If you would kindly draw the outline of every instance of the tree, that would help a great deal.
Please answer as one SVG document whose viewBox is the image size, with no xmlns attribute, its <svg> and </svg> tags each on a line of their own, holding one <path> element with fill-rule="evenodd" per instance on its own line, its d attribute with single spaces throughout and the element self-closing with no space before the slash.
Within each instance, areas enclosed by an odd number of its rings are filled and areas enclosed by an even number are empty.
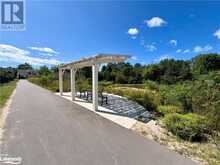
<svg viewBox="0 0 220 165">
<path fill-rule="evenodd" d="M 59 78 L 58 69 L 59 71 L 58 66 L 52 66 L 50 70 L 51 70 L 51 73 L 54 79 L 58 79 Z"/>
<path fill-rule="evenodd" d="M 32 70 L 33 69 L 31 65 L 27 63 L 22 64 L 18 65 L 18 69 L 28 70 Z"/>
<path fill-rule="evenodd" d="M 196 57 L 192 59 L 192 65 L 193 73 L 196 75 L 202 74 L 206 74 L 211 71 L 220 70 L 220 55 L 218 54 L 202 54 L 198 56 L 196 56 Z"/>
<path fill-rule="evenodd" d="M 117 73 L 115 80 L 117 83 L 122 84 L 126 84 L 127 82 L 126 78 L 123 74 Z"/>
<path fill-rule="evenodd" d="M 162 75 L 160 79 L 162 82 L 166 83 L 171 84 L 175 83 L 179 81 L 189 80 L 193 77 L 192 76 L 190 69 L 190 63 L 188 61 L 178 60 L 170 59 L 166 59 L 162 61 L 159 64 L 160 71 Z"/>
<path fill-rule="evenodd" d="M 41 66 L 39 70 L 39 74 L 45 76 L 49 76 L 47 75 L 51 74 L 51 72 L 47 66 Z"/>
<path fill-rule="evenodd" d="M 7 68 L 1 68 L 0 66 L 0 83 L 6 83 L 15 79 L 17 74 L 17 70 L 14 68 L 9 67 Z"/>
<path fill-rule="evenodd" d="M 117 75 L 119 63 L 118 66 L 116 64 L 112 63 L 108 63 L 107 65 L 102 67 L 101 72 L 103 76 L 102 76 L 104 80 L 108 81 L 112 81 L 115 82 L 116 75 Z"/>
<path fill-rule="evenodd" d="M 132 74 L 133 79 L 131 83 L 138 84 L 142 83 L 143 81 L 143 75 L 142 77 L 143 73 L 143 68 L 141 64 L 137 63 L 136 63 L 133 68 L 133 76 Z"/>
<path fill-rule="evenodd" d="M 144 68 L 143 75 L 144 79 L 147 80 L 149 79 L 155 81 L 159 81 L 162 74 L 162 72 L 158 64 L 151 64 L 153 65 L 149 65 Z"/>
</svg>

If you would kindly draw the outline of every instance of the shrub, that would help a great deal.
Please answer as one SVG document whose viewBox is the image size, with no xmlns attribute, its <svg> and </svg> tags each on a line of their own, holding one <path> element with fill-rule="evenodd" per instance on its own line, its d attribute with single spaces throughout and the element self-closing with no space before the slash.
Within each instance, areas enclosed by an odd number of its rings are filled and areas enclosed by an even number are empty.
<svg viewBox="0 0 220 165">
<path fill-rule="evenodd" d="M 161 85 L 159 91 L 162 98 L 162 103 L 166 105 L 173 105 L 178 106 L 183 108 L 185 112 L 192 112 L 192 91 L 191 84 L 187 83 L 183 83 L 185 84 L 167 85 Z"/>
<path fill-rule="evenodd" d="M 198 80 L 193 82 L 193 87 L 192 92 L 193 90 L 192 103 L 193 111 L 198 114 L 206 116 L 208 119 L 210 130 L 213 134 L 215 137 L 215 132 L 219 132 L 220 130 L 220 81 L 220 76 L 219 72 L 214 72 L 216 73 L 210 73 L 209 75 L 205 75 L 201 76 L 199 82 Z"/>
<path fill-rule="evenodd" d="M 91 85 L 90 85 L 88 80 L 84 79 L 79 79 L 77 82 L 77 83 L 76 87 L 79 92 L 81 93 L 85 91 L 91 91 L 92 89 Z"/>
<path fill-rule="evenodd" d="M 158 92 L 159 88 L 159 84 L 155 81 L 154 81 L 149 80 L 145 81 L 146 88 L 148 88 L 152 90 L 157 90 Z"/>
<path fill-rule="evenodd" d="M 174 134 L 185 140 L 194 141 L 201 141 L 205 136 L 204 137 L 206 130 L 207 132 L 207 125 L 205 122 L 205 117 L 200 116 L 195 114 L 190 113 L 188 114 L 180 114 L 175 113 L 171 114 L 167 114 L 164 119 L 164 122 L 168 129 L 170 131 Z"/>
<path fill-rule="evenodd" d="M 46 76 L 42 76 L 40 80 L 40 81 L 43 87 L 44 86 L 48 86 L 49 82 L 49 78 Z"/>
<path fill-rule="evenodd" d="M 211 112 L 213 110 L 211 109 L 216 109 L 215 107 L 220 101 L 220 95 L 219 84 L 212 80 L 206 80 L 202 81 L 196 81 L 193 83 L 193 87 L 192 92 L 193 90 L 192 100 L 192 104 L 194 112 L 198 113 L 203 115 Z"/>
<path fill-rule="evenodd" d="M 145 88 L 145 84 L 108 84 L 111 85 L 113 87 L 129 87 L 133 88 L 144 89 Z"/>
<path fill-rule="evenodd" d="M 162 114 L 164 115 L 172 113 L 182 113 L 183 111 L 180 107 L 172 105 L 161 105 L 157 107 L 157 111 Z"/>
<path fill-rule="evenodd" d="M 147 110 L 151 111 L 155 111 L 158 105 L 159 106 L 161 103 L 161 98 L 158 92 L 146 89 L 145 90 L 143 98 L 143 105 Z"/>
<path fill-rule="evenodd" d="M 52 91 L 53 92 L 59 92 L 59 84 L 58 80 L 53 80 L 44 76 L 42 77 L 29 78 L 28 80 L 33 83 L 43 87 L 47 89 Z M 65 80 L 63 82 L 63 91 L 66 92 L 70 90 L 70 87 L 69 83 L 70 85 L 69 81 Z"/>
</svg>

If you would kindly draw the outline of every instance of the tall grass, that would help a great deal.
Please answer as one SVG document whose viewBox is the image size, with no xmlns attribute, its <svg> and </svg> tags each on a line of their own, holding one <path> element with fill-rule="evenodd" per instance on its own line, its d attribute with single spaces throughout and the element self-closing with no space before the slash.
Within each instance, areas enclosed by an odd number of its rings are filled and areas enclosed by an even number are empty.
<svg viewBox="0 0 220 165">
<path fill-rule="evenodd" d="M 134 88 L 130 87 L 119 87 L 109 86 L 105 88 L 105 90 L 106 92 L 118 95 L 123 96 L 129 99 L 139 103 L 140 104 L 146 108 L 146 110 L 152 111 L 156 110 L 157 106 L 160 105 L 161 101 L 161 99 L 159 93 L 156 91 L 151 90 L 147 89 Z"/>
<path fill-rule="evenodd" d="M 53 80 L 49 79 L 46 77 L 42 77 L 40 78 L 36 77 L 34 78 L 29 78 L 28 80 L 33 83 L 38 85 L 49 90 L 53 92 L 59 92 L 59 81 L 57 80 Z M 63 91 L 65 92 L 69 92 L 70 90 L 70 81 L 66 80 L 64 80 L 63 83 Z"/>
</svg>

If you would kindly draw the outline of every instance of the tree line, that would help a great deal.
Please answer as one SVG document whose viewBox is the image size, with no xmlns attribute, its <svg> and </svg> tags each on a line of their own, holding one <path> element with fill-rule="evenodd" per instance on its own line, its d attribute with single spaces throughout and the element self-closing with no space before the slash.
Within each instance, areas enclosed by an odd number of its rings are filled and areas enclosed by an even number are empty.
<svg viewBox="0 0 220 165">
<path fill-rule="evenodd" d="M 100 80 L 113 81 L 114 83 L 129 84 L 139 84 L 143 83 L 147 80 L 155 81 L 161 83 L 170 84 L 174 84 L 178 82 L 195 79 L 198 75 L 202 74 L 206 74 L 211 71 L 220 70 L 220 54 L 202 54 L 204 55 L 199 55 L 195 57 L 190 60 L 183 60 L 167 59 L 163 60 L 156 64 L 144 65 L 138 64 L 132 65 L 129 63 L 124 63 L 114 64 L 110 63 L 102 67 L 100 74 Z"/>
<path fill-rule="evenodd" d="M 1 85 L 2 83 L 6 83 L 11 81 L 15 79 L 17 76 L 17 72 L 19 69 L 26 70 L 33 70 L 33 68 L 30 64 L 26 63 L 22 64 L 18 65 L 19 66 L 15 68 L 11 67 L 7 67 L 7 68 L 0 67 L 0 81 Z"/>
<path fill-rule="evenodd" d="M 209 73 L 211 71 L 220 70 L 220 54 L 211 53 L 209 54 L 202 54 L 195 57 L 190 60 L 183 60 L 167 59 L 163 60 L 158 63 L 154 64 L 144 65 L 137 63 L 133 65 L 129 63 L 109 63 L 103 66 L 102 67 L 99 73 L 99 81 L 109 81 L 113 83 L 126 84 L 141 84 L 148 80 L 156 81 L 156 82 L 164 84 L 176 84 L 174 83 L 190 80 L 188 81 L 195 79 L 198 75 L 205 74 Z M 16 68 L 9 67 L 7 68 L 0 68 L 0 83 L 8 82 L 16 78 L 17 70 L 20 69 L 32 69 L 34 68 L 30 65 L 26 63 L 25 64 L 21 64 Z M 58 69 L 56 65 L 50 68 L 43 66 L 38 69 L 35 69 L 39 76 L 45 76 L 50 79 L 58 79 Z M 90 67 L 86 67 L 81 69 L 77 72 L 77 78 L 82 78 L 90 80 L 92 76 L 92 72 Z M 69 71 L 67 71 L 64 77 L 69 77 Z"/>
</svg>

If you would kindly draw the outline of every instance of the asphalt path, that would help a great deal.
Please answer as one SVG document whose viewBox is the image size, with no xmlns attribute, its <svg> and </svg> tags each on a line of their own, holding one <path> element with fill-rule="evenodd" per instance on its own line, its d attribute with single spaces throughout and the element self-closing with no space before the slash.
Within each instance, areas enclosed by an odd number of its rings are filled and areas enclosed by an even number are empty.
<svg viewBox="0 0 220 165">
<path fill-rule="evenodd" d="M 18 157 L 22 158 L 21 164 L 28 165 L 193 165 L 195 163 L 172 151 L 171 151 L 155 142 L 147 139 L 100 116 L 86 109 L 63 98 L 55 95 L 49 91 L 44 89 L 25 80 L 20 80 L 16 89 L 5 125 L 5 130 L 2 143 L 0 146 L 1 154 L 8 154 L 8 157 Z"/>
</svg>

